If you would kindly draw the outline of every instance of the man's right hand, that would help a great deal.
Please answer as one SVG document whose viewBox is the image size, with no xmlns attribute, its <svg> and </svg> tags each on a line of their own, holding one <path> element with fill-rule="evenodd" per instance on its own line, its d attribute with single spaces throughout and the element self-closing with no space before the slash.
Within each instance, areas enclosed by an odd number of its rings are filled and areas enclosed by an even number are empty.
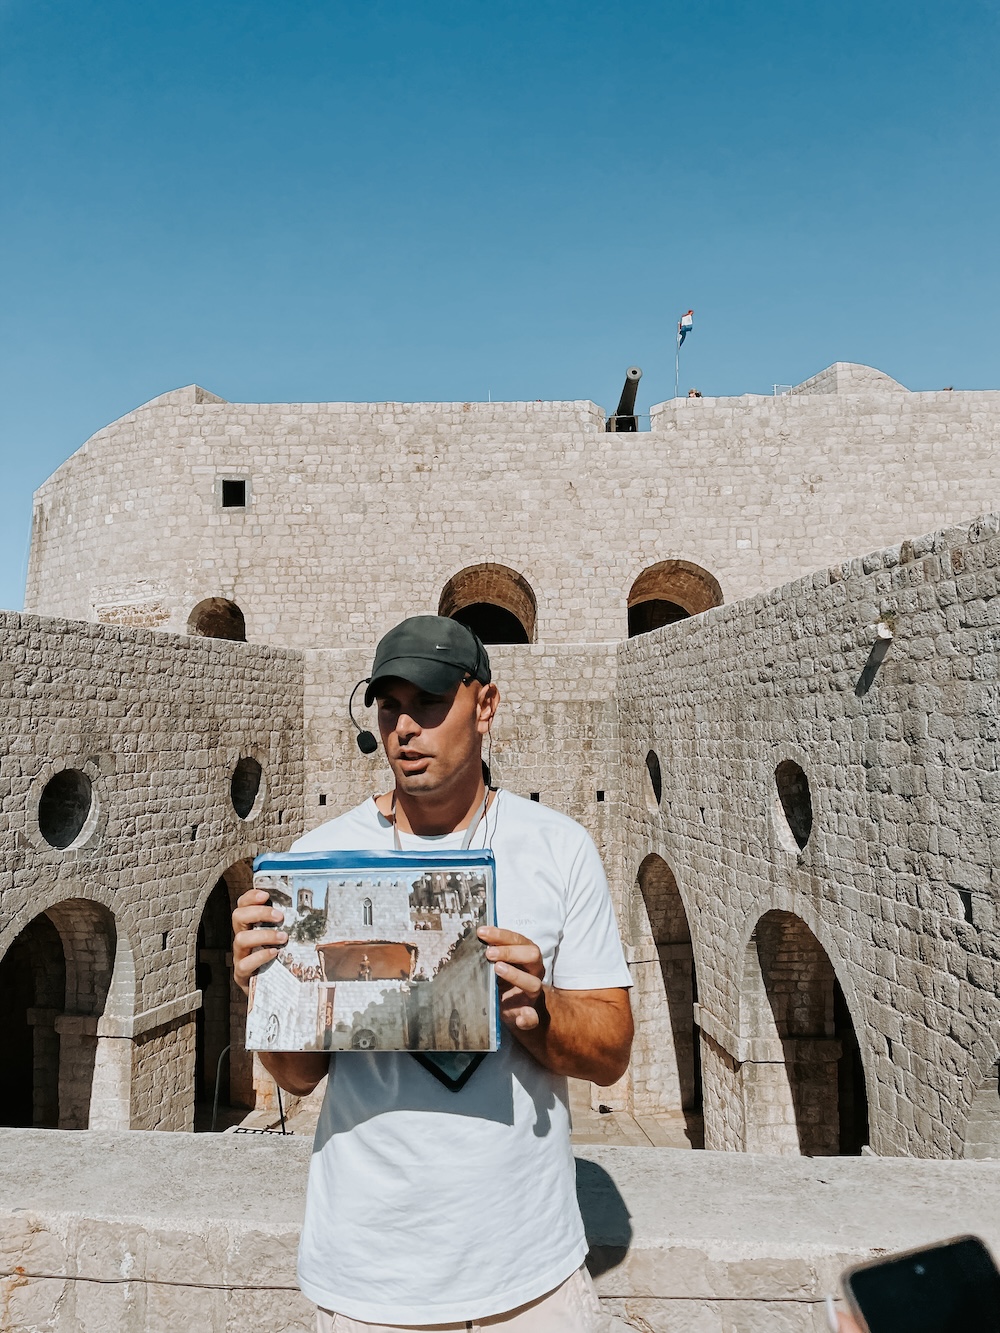
<svg viewBox="0 0 1000 1333">
<path fill-rule="evenodd" d="M 267 893 L 258 889 L 251 889 L 240 896 L 232 916 L 234 934 L 233 947 L 233 965 L 234 977 L 241 990 L 248 994 L 250 977 L 264 964 L 273 960 L 288 939 L 287 933 L 278 927 L 284 916 L 282 910 L 271 906 Z M 260 1052 L 260 1062 L 279 1086 L 296 1096 L 307 1096 L 328 1072 L 330 1056 L 327 1052 L 277 1052 Z"/>
<path fill-rule="evenodd" d="M 233 967 L 236 983 L 244 993 L 249 993 L 249 978 L 264 964 L 273 960 L 289 938 L 287 933 L 278 927 L 284 916 L 283 910 L 271 906 L 267 893 L 259 889 L 251 889 L 240 896 L 232 916 L 234 936 L 233 945 Z"/>
</svg>

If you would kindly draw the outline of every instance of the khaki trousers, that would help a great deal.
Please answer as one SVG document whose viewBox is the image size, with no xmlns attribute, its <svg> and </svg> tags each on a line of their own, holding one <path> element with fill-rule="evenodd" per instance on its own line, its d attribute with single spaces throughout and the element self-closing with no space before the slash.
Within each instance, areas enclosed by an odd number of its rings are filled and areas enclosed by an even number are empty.
<svg viewBox="0 0 1000 1333">
<path fill-rule="evenodd" d="M 536 1300 L 508 1312 L 475 1320 L 422 1326 L 374 1324 L 360 1321 L 322 1309 L 317 1313 L 317 1333 L 466 1333 L 498 1328 L 506 1333 L 608 1333 L 621 1325 L 603 1315 L 588 1272 L 582 1267 L 556 1289 Z"/>
</svg>

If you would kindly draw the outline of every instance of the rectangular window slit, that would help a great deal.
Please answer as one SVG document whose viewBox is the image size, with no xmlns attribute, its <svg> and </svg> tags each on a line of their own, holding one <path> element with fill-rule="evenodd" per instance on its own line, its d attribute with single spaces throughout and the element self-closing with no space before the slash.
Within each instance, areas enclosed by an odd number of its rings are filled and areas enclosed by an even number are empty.
<svg viewBox="0 0 1000 1333">
<path fill-rule="evenodd" d="M 530 800 L 536 802 L 540 801 L 540 792 L 531 792 L 530 795 Z"/>
<path fill-rule="evenodd" d="M 166 950 L 167 946 L 168 938 L 168 932 L 162 932 L 161 937 L 161 950 Z"/>
<path fill-rule="evenodd" d="M 199 826 L 197 823 L 191 826 L 191 832 L 190 836 L 192 842 L 196 840 Z"/>
<path fill-rule="evenodd" d="M 968 890 L 958 890 L 962 906 L 964 919 L 968 923 L 973 923 L 973 901 L 972 892 Z"/>
<path fill-rule="evenodd" d="M 221 499 L 222 507 L 235 507 L 242 508 L 247 506 L 247 481 L 242 479 L 223 479 L 221 483 Z"/>
<path fill-rule="evenodd" d="M 599 789 L 596 793 L 596 799 L 598 803 L 604 803 L 605 799 L 605 794 L 604 790 Z"/>
<path fill-rule="evenodd" d="M 318 803 L 321 807 L 326 806 L 327 802 L 327 796 L 324 792 L 319 795 Z"/>
<path fill-rule="evenodd" d="M 278 811 L 277 821 L 280 826 L 283 822 L 283 817 L 284 813 L 283 809 Z"/>
</svg>

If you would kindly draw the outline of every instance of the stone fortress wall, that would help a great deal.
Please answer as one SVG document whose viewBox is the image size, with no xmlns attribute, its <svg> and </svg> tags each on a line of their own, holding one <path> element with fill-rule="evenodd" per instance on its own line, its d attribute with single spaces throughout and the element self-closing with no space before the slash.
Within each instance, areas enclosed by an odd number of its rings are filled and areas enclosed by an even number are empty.
<svg viewBox="0 0 1000 1333">
<path fill-rule="evenodd" d="M 301 657 L 280 649 L 3 613 L 0 617 L 0 673 L 5 701 L 0 726 L 0 805 L 4 830 L 0 893 L 0 1005 L 7 1035 L 5 1115 L 21 1114 L 20 1122 L 66 1128 L 192 1128 L 199 1022 L 222 1020 L 227 1037 L 206 1036 L 216 1056 L 230 1036 L 229 1010 L 236 1001 L 226 967 L 226 941 L 199 940 L 199 927 L 213 892 L 227 918 L 231 896 L 248 885 L 248 859 L 300 832 L 303 752 Z M 259 791 L 234 789 L 245 818 L 234 809 L 233 774 L 249 759 L 260 764 Z M 251 1071 L 237 1049 L 232 1058 L 234 1093 L 252 1102 Z M 231 1027 L 239 1047 L 240 1022 Z"/>
<path fill-rule="evenodd" d="M 634 1098 L 655 1104 L 677 1073 L 688 1080 L 699 1033 L 707 1146 L 763 1152 L 838 1152 L 854 1131 L 880 1155 L 1000 1156 L 1000 1115 L 996 1071 L 1000 1048 L 1000 897 L 997 873 L 1000 711 L 1000 517 L 993 517 L 846 562 L 758 597 L 629 641 L 618 650 L 628 878 L 636 883 L 629 916 L 636 980 L 653 1002 L 638 1006 L 640 1025 L 633 1066 Z M 698 983 L 694 1015 L 656 1000 L 682 986 L 692 967 Z M 657 801 L 645 760 L 651 753 L 661 778 Z M 878 623 L 891 625 L 892 640 L 878 638 Z M 863 1135 L 865 1088 L 870 1135 Z"/>
<path fill-rule="evenodd" d="M 649 432 L 606 434 L 603 414 L 593 403 L 244 405 L 226 403 L 194 386 L 163 395 L 95 434 L 36 493 L 26 609 L 40 614 L 187 631 L 193 608 L 210 599 L 227 598 L 243 611 L 248 640 L 306 649 L 363 648 L 412 608 L 436 612 L 443 601 L 490 598 L 486 570 L 475 588 L 451 582 L 466 571 L 496 565 L 531 639 L 545 645 L 618 641 L 627 633 L 626 605 L 637 578 L 654 568 L 666 588 L 686 577 L 697 609 L 758 594 L 843 558 L 963 520 L 982 510 L 998 468 L 993 451 L 1000 424 L 1000 393 L 911 393 L 868 368 L 838 365 L 788 396 L 679 400 L 653 408 Z M 244 504 L 223 504 L 225 480 L 243 484 Z"/>
<path fill-rule="evenodd" d="M 162 1125 L 186 1128 L 198 1087 L 240 1022 L 239 1002 L 218 992 L 228 908 L 254 851 L 276 848 L 385 783 L 380 762 L 358 755 L 345 705 L 380 633 L 404 614 L 492 604 L 518 620 L 527 641 L 490 647 L 505 700 L 492 747 L 497 781 L 581 819 L 604 854 L 635 977 L 638 1036 L 631 1074 L 597 1098 L 617 1107 L 703 1119 L 708 1146 L 775 1152 L 993 1153 L 997 1031 L 989 855 L 992 636 L 985 566 L 996 536 L 991 524 L 907 545 L 904 538 L 966 520 L 995 502 L 1000 393 L 911 394 L 870 368 L 837 364 L 783 398 L 681 400 L 653 410 L 651 432 L 608 434 L 594 404 L 230 406 L 195 388 L 164 395 L 97 434 L 37 492 L 28 610 L 103 625 L 11 617 L 9 644 L 33 632 L 49 682 L 40 692 L 27 660 L 12 666 L 26 705 L 12 724 L 9 752 L 66 716 L 87 718 L 101 744 L 28 748 L 54 771 L 83 753 L 118 753 L 117 715 L 90 698 L 90 670 L 45 645 L 98 644 L 107 700 L 131 697 L 125 716 L 148 720 L 129 799 L 149 802 L 162 751 L 185 741 L 199 757 L 178 780 L 162 838 L 184 892 L 116 825 L 100 835 L 101 855 L 133 869 L 66 880 L 86 844 L 42 852 L 44 874 L 14 858 L 0 903 L 0 954 L 40 912 L 57 924 L 59 901 L 89 898 L 126 920 L 133 951 L 174 947 L 173 929 L 186 928 L 174 989 L 154 989 L 167 974 L 151 959 L 139 1016 L 175 1002 L 184 1047 L 157 1056 L 176 1097 Z M 266 790 L 249 822 L 234 815 L 230 783 L 238 760 L 259 758 Z M 651 605 L 672 605 L 692 618 L 625 639 Z M 231 1097 L 253 1100 L 249 1069 L 237 1050 Z M 12 818 L 38 826 L 28 790 L 11 794 Z M 884 662 L 870 656 L 880 617 L 894 624 Z M 113 1123 L 149 1124 L 120 1093 Z M 195 824 L 217 830 L 210 852 L 185 840 Z M 843 566 L 842 560 L 892 541 L 905 544 Z"/>
</svg>

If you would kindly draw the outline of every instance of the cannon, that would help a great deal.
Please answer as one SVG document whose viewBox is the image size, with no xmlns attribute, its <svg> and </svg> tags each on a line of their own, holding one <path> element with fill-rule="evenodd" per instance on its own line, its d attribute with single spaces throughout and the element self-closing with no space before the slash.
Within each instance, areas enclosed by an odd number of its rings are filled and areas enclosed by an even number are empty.
<svg viewBox="0 0 1000 1333">
<path fill-rule="evenodd" d="M 638 384 L 643 372 L 637 367 L 630 367 L 627 371 L 622 392 L 616 411 L 607 421 L 606 430 L 610 432 L 636 432 L 638 428 L 637 418 L 634 412 Z"/>
</svg>

